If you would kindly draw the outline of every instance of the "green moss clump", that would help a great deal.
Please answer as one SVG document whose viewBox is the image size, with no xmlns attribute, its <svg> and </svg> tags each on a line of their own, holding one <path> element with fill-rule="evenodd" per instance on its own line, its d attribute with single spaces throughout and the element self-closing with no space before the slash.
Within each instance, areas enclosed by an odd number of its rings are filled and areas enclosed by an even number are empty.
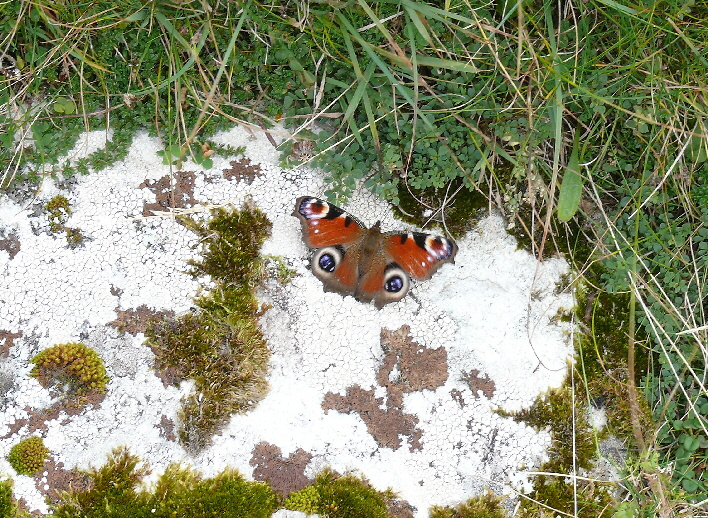
<svg viewBox="0 0 708 518">
<path fill-rule="evenodd" d="M 634 443 L 630 414 L 630 405 L 627 358 L 628 353 L 629 295 L 600 292 L 587 303 L 587 307 L 577 309 L 576 314 L 577 319 L 586 319 L 590 331 L 578 335 L 578 355 L 590 398 L 602 404 L 607 414 L 607 429 L 603 435 L 613 434 Z M 640 387 L 651 366 L 647 351 L 643 345 L 646 341 L 646 335 L 639 329 L 635 338 L 635 386 Z M 642 391 L 637 390 L 640 426 L 644 431 L 653 429 L 649 405 Z M 577 295 L 580 300 L 587 299 L 579 289 Z"/>
<path fill-rule="evenodd" d="M 321 500 L 316 485 L 311 485 L 299 491 L 291 493 L 286 499 L 284 503 L 284 507 L 289 510 L 298 511 L 308 514 L 308 515 L 315 514 L 319 511 Z"/>
<path fill-rule="evenodd" d="M 29 375 L 37 378 L 42 385 L 46 387 L 58 382 L 66 385 L 69 396 L 82 396 L 92 392 L 101 394 L 105 393 L 106 386 L 109 380 L 103 362 L 96 352 L 82 343 L 72 342 L 56 345 L 42 351 L 29 361 L 35 365 Z"/>
<path fill-rule="evenodd" d="M 488 491 L 484 494 L 470 499 L 466 502 L 453 507 L 445 506 L 446 507 L 435 506 L 430 509 L 430 518 L 509 518 L 509 514 L 502 504 L 502 500 L 490 491 Z"/>
<path fill-rule="evenodd" d="M 513 417 L 517 421 L 522 421 L 538 430 L 542 430 L 550 426 L 552 442 L 549 452 L 550 459 L 545 466 L 546 470 L 558 473 L 568 473 L 572 472 L 575 457 L 575 465 L 579 468 L 590 469 L 595 452 L 595 444 L 592 432 L 583 411 L 584 404 L 581 398 L 573 394 L 570 385 L 566 382 L 562 387 L 550 390 L 546 395 L 538 398 L 530 408 L 519 412 Z M 572 410 L 575 403 L 575 416 Z"/>
<path fill-rule="evenodd" d="M 269 271 L 275 273 L 275 276 L 279 283 L 284 285 L 289 283 L 297 274 L 296 270 L 290 268 L 281 256 L 267 255 L 265 257 Z"/>
<path fill-rule="evenodd" d="M 38 437 L 34 436 L 23 440 L 11 448 L 7 458 L 9 463 L 17 473 L 31 476 L 43 467 L 50 450 L 44 446 L 43 440 Z"/>
<path fill-rule="evenodd" d="M 108 460 L 101 468 L 91 470 L 88 474 L 91 481 L 90 487 L 87 491 L 62 493 L 60 502 L 54 506 L 53 515 L 58 518 L 90 518 L 103 516 L 112 517 L 146 516 L 145 509 L 147 502 L 146 495 L 136 490 L 142 478 L 150 472 L 146 467 L 137 467 L 140 462 L 138 457 L 130 454 L 126 448 L 118 448 L 108 456 Z"/>
<path fill-rule="evenodd" d="M 179 517 L 200 518 L 227 517 L 252 518 L 268 518 L 277 509 L 277 497 L 270 487 L 264 483 L 247 481 L 234 470 L 226 470 L 212 478 L 204 479 L 193 470 L 170 465 L 160 477 L 151 491 L 139 491 L 142 478 L 150 472 L 146 466 L 139 466 L 140 459 L 123 448 L 118 448 L 109 456 L 108 462 L 98 469 L 92 470 L 89 474 L 92 484 L 89 490 L 81 492 L 70 492 L 62 494 L 60 502 L 54 506 L 53 515 L 58 518 L 129 518 L 144 517 L 167 518 Z"/>
<path fill-rule="evenodd" d="M 0 481 L 0 518 L 11 518 L 17 516 L 17 507 L 13 499 L 13 492 L 12 494 L 13 483 L 12 479 L 8 479 Z"/>
<path fill-rule="evenodd" d="M 266 373 L 270 352 L 257 324 L 259 309 L 253 291 L 264 279 L 265 269 L 259 253 L 263 241 L 269 236 L 271 225 L 263 213 L 255 208 L 247 207 L 243 210 L 214 209 L 211 219 L 203 223 L 184 218 L 185 224 L 199 236 L 203 251 L 201 261 L 190 261 L 192 276 L 210 275 L 216 286 L 207 294 L 194 300 L 200 311 L 174 319 L 166 319 L 152 323 L 146 332 L 147 342 L 155 354 L 155 369 L 160 370 L 172 370 L 178 378 L 194 379 L 196 391 L 184 400 L 181 415 L 180 441 L 190 452 L 198 452 L 208 445 L 213 437 L 233 413 L 249 411 L 267 394 Z"/>
<path fill-rule="evenodd" d="M 56 195 L 46 203 L 44 207 L 48 214 L 47 215 L 51 232 L 58 232 L 64 230 L 64 226 L 71 212 L 68 200 L 64 195 Z"/>
<path fill-rule="evenodd" d="M 67 243 L 72 250 L 82 244 L 84 240 L 84 236 L 79 228 L 70 228 L 65 225 L 72 212 L 67 198 L 62 195 L 56 195 L 44 205 L 46 211 L 50 229 L 51 232 L 65 232 Z"/>
<path fill-rule="evenodd" d="M 389 518 L 391 515 L 388 510 L 387 502 L 391 501 L 395 496 L 390 489 L 383 492 L 378 491 L 369 485 L 366 480 L 352 475 L 340 476 L 329 470 L 325 470 L 317 476 L 314 484 L 289 495 L 285 502 L 285 508 L 332 518 Z"/>
<path fill-rule="evenodd" d="M 278 497 L 266 483 L 247 481 L 236 470 L 228 469 L 210 479 L 202 479 L 196 472 L 176 466 L 170 466 L 158 481 L 153 500 L 156 516 L 202 518 L 222 516 L 257 518 L 268 518 L 277 510 Z"/>
<path fill-rule="evenodd" d="M 76 248 L 82 244 L 84 240 L 84 237 L 82 233 L 80 228 L 65 228 L 66 234 L 66 238 L 68 246 L 72 249 Z"/>
<path fill-rule="evenodd" d="M 253 206 L 248 205 L 242 210 L 219 208 L 212 210 L 210 219 L 205 223 L 195 221 L 188 218 L 182 219 L 186 226 L 198 235 L 203 249 L 201 261 L 190 260 L 189 264 L 193 267 L 190 272 L 194 277 L 208 275 L 215 281 L 219 281 L 226 285 L 231 284 L 253 288 L 257 287 L 265 277 L 265 269 L 259 254 L 263 243 L 270 234 L 272 225 L 263 212 Z M 256 300 L 252 296 L 250 300 Z"/>
</svg>

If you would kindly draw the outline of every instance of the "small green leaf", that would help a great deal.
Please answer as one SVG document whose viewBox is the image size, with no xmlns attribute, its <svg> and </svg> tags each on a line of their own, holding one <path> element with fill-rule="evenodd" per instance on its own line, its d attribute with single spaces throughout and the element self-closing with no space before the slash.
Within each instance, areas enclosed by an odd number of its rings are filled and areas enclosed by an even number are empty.
<svg viewBox="0 0 708 518">
<path fill-rule="evenodd" d="M 695 479 L 691 478 L 684 478 L 682 481 L 682 486 L 683 488 L 686 492 L 691 493 L 695 492 L 698 488 L 698 483 Z"/>
<path fill-rule="evenodd" d="M 638 510 L 638 504 L 633 501 L 628 502 L 623 502 L 618 505 L 613 515 L 613 518 L 634 518 Z"/>
<path fill-rule="evenodd" d="M 694 452 L 700 446 L 700 441 L 695 437 L 688 435 L 682 435 L 682 444 L 685 450 L 689 452 Z"/>
<path fill-rule="evenodd" d="M 575 214 L 579 206 L 582 194 L 583 182 L 580 172 L 578 152 L 580 128 L 576 130 L 573 148 L 562 182 L 560 189 L 557 212 L 559 220 L 565 222 L 570 220 Z"/>
</svg>

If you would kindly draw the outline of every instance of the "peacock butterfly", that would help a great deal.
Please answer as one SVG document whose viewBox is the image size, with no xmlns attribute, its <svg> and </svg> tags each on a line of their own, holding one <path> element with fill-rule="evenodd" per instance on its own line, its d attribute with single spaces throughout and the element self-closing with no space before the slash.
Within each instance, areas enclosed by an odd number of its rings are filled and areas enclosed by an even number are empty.
<svg viewBox="0 0 708 518">
<path fill-rule="evenodd" d="M 315 276 L 322 281 L 325 290 L 353 296 L 364 303 L 373 300 L 378 309 L 388 303 L 400 301 L 410 289 L 410 277 L 419 280 L 427 280 L 443 263 L 453 263 L 458 247 L 454 241 L 444 237 L 418 232 L 381 232 L 379 222 L 369 229 L 360 221 L 340 208 L 316 197 L 306 196 L 297 199 L 293 216 L 298 217 L 302 225 L 303 239 L 308 247 L 316 249 L 311 261 L 312 270 Z"/>
</svg>

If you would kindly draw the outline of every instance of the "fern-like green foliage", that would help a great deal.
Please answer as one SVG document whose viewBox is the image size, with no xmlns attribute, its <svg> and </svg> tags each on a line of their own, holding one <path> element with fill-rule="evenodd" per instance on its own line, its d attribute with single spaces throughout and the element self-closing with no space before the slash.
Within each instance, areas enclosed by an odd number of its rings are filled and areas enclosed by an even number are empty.
<svg viewBox="0 0 708 518">
<path fill-rule="evenodd" d="M 656 438 L 663 463 L 672 465 L 673 481 L 695 501 L 704 501 L 708 492 L 708 479 L 705 464 L 708 453 L 708 440 L 705 429 L 708 418 L 708 398 L 705 393 L 705 380 L 708 373 L 701 336 L 688 332 L 705 311 L 706 293 L 703 280 L 708 269 L 708 205 L 702 204 L 701 191 L 695 193 L 695 205 L 688 210 L 680 194 L 684 186 L 669 183 L 660 191 L 655 191 L 654 170 L 646 170 L 641 178 L 625 180 L 616 190 L 620 201 L 615 219 L 617 240 L 608 242 L 608 247 L 613 253 L 604 259 L 605 272 L 602 277 L 605 290 L 614 294 L 631 290 L 630 280 L 634 278 L 648 279 L 644 294 L 644 305 L 637 304 L 637 337 L 643 339 L 648 338 L 646 352 L 653 368 L 646 377 L 644 395 L 654 412 L 654 420 L 668 424 L 658 427 Z"/>
<path fill-rule="evenodd" d="M 33 377 L 37 378 L 42 385 L 46 387 L 56 383 L 62 383 L 68 385 L 68 395 L 82 396 L 90 392 L 105 393 L 106 387 L 109 380 L 103 362 L 98 354 L 92 349 L 82 343 L 76 342 L 55 345 L 42 351 L 29 361 L 35 365 L 30 374 Z"/>
<path fill-rule="evenodd" d="M 277 496 L 268 485 L 261 482 L 246 481 L 237 471 L 228 469 L 212 478 L 204 478 L 193 470 L 170 465 L 150 491 L 141 490 L 140 485 L 142 479 L 150 470 L 141 464 L 140 459 L 125 448 L 118 448 L 110 455 L 106 464 L 90 472 L 91 488 L 82 492 L 70 492 L 63 494 L 59 503 L 54 506 L 53 515 L 58 518 L 238 518 L 268 518 L 277 509 Z"/>
<path fill-rule="evenodd" d="M 352 475 L 340 476 L 329 470 L 325 470 L 317 476 L 314 484 L 289 495 L 284 504 L 287 509 L 296 510 L 311 514 L 316 514 L 330 518 L 390 518 L 387 503 L 396 496 L 390 489 L 383 492 L 378 491 L 369 485 L 366 480 Z"/>
<path fill-rule="evenodd" d="M 264 279 L 265 269 L 259 254 L 262 243 L 270 234 L 271 224 L 262 212 L 254 208 L 246 208 L 240 211 L 219 208 L 213 211 L 209 220 L 203 223 L 185 219 L 185 224 L 198 235 L 203 248 L 202 257 L 197 261 L 190 261 L 192 275 L 196 277 L 209 275 L 216 285 L 210 293 L 194 300 L 200 311 L 174 319 L 155 322 L 146 332 L 147 342 L 154 352 L 156 369 L 173 368 L 180 377 L 195 380 L 195 391 L 184 400 L 181 416 L 180 442 L 192 452 L 197 452 L 209 444 L 211 438 L 233 413 L 244 412 L 254 407 L 267 393 L 266 371 L 270 352 L 257 324 L 258 306 L 253 290 Z"/>
<path fill-rule="evenodd" d="M 8 461 L 18 474 L 29 475 L 33 475 L 42 468 L 46 460 L 50 450 L 44 446 L 43 440 L 39 437 L 34 436 L 23 440 L 11 448 L 8 457 Z"/>
</svg>

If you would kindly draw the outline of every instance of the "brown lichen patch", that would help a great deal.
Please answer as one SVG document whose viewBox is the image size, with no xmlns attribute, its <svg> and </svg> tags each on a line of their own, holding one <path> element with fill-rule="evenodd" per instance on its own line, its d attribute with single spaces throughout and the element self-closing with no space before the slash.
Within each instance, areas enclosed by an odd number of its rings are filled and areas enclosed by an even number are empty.
<svg viewBox="0 0 708 518">
<path fill-rule="evenodd" d="M 75 416 L 81 414 L 87 407 L 98 408 L 106 395 L 93 390 L 80 396 L 69 396 L 61 397 L 50 406 L 46 408 L 36 410 L 26 406 L 24 409 L 29 415 L 25 418 L 21 418 L 7 424 L 9 430 L 4 436 L 0 436 L 0 440 L 8 438 L 27 426 L 27 432 L 32 433 L 38 430 L 45 431 L 49 428 L 46 422 L 58 419 L 63 411 L 68 416 Z M 68 417 L 60 424 L 65 424 L 69 422 Z"/>
<path fill-rule="evenodd" d="M 496 389 L 495 382 L 486 375 L 483 377 L 479 375 L 481 373 L 477 370 L 472 370 L 468 373 L 463 371 L 461 381 L 464 381 L 469 387 L 474 397 L 478 399 L 479 397 L 478 391 L 481 391 L 488 399 L 492 398 Z"/>
<path fill-rule="evenodd" d="M 386 405 L 383 409 L 384 397 L 376 398 L 373 390 L 366 390 L 357 385 L 347 388 L 345 396 L 330 392 L 326 394 L 322 403 L 322 407 L 326 414 L 331 409 L 344 413 L 357 412 L 366 425 L 368 430 L 379 446 L 396 450 L 402 446 L 401 436 L 408 436 L 411 451 L 422 449 L 420 439 L 423 433 L 415 427 L 419 421 L 414 415 L 404 413 L 401 408 L 402 404 L 402 397 L 396 398 L 387 397 Z"/>
<path fill-rule="evenodd" d="M 405 500 L 397 499 L 392 499 L 386 501 L 387 508 L 390 515 L 394 518 L 414 518 L 414 513 L 417 509 Z"/>
<path fill-rule="evenodd" d="M 245 180 L 248 185 L 249 185 L 258 177 L 262 176 L 261 167 L 257 164 L 252 164 L 250 159 L 244 157 L 237 161 L 231 161 L 230 163 L 231 167 L 223 170 L 223 177 L 227 180 L 235 179 L 239 181 Z"/>
<path fill-rule="evenodd" d="M 9 259 L 12 260 L 19 251 L 21 247 L 19 239 L 14 231 L 8 234 L 3 236 L 0 240 L 0 250 L 6 251 L 9 255 Z"/>
<path fill-rule="evenodd" d="M 452 389 L 450 393 L 451 396 L 453 400 L 457 401 L 458 404 L 462 407 L 464 407 L 466 403 L 463 397 L 463 393 L 460 391 L 456 389 Z"/>
<path fill-rule="evenodd" d="M 47 430 L 46 422 L 58 418 L 60 411 L 59 405 L 56 404 L 46 409 L 34 410 L 29 407 L 25 407 L 24 411 L 30 415 L 26 418 L 21 418 L 7 424 L 9 430 L 5 435 L 0 437 L 0 439 L 6 439 L 17 433 L 27 425 L 27 433 L 32 433 L 37 430 Z"/>
<path fill-rule="evenodd" d="M 156 198 L 156 203 L 144 203 L 143 212 L 143 216 L 152 216 L 154 211 L 169 212 L 170 208 L 188 208 L 197 204 L 197 200 L 194 199 L 194 186 L 196 178 L 195 172 L 191 171 L 177 171 L 172 178 L 169 176 L 165 176 L 156 181 L 146 180 L 141 183 L 139 188 L 147 188 L 155 194 Z"/>
<path fill-rule="evenodd" d="M 117 318 L 113 321 L 107 323 L 107 325 L 117 328 L 120 333 L 128 333 L 134 336 L 140 333 L 144 333 L 151 322 L 173 317 L 175 312 L 168 310 L 164 310 L 156 311 L 144 305 L 134 309 L 120 310 L 116 308 Z"/>
<path fill-rule="evenodd" d="M 448 378 L 447 353 L 445 348 L 432 349 L 422 346 L 411 339 L 409 326 L 405 325 L 395 331 L 381 329 L 381 344 L 386 354 L 383 364 L 376 378 L 380 385 L 388 387 L 394 386 L 399 387 L 404 392 L 411 392 L 426 389 L 434 390 L 445 384 Z M 395 367 L 400 372 L 396 380 L 392 382 L 388 380 Z"/>
<path fill-rule="evenodd" d="M 14 340 L 23 336 L 23 332 L 13 333 L 6 330 L 0 330 L 0 357 L 7 358 L 9 355 L 10 348 L 14 346 Z"/>
<path fill-rule="evenodd" d="M 305 468 L 312 458 L 312 454 L 301 449 L 297 450 L 286 458 L 282 456 L 282 451 L 278 446 L 265 442 L 261 442 L 254 447 L 249 464 L 254 466 L 253 479 L 268 483 L 274 491 L 283 497 L 287 497 L 291 493 L 302 489 L 314 482 L 304 475 Z"/>
<path fill-rule="evenodd" d="M 160 435 L 162 437 L 169 441 L 176 441 L 176 437 L 174 433 L 175 427 L 175 423 L 164 414 L 161 416 L 161 420 L 158 426 Z"/>
<path fill-rule="evenodd" d="M 179 369 L 175 367 L 168 366 L 155 370 L 155 374 L 162 382 L 164 387 L 177 387 L 180 385 L 181 381 L 185 379 L 184 373 Z"/>
<path fill-rule="evenodd" d="M 24 512 L 31 516 L 35 516 L 40 517 L 44 515 L 38 509 L 31 510 L 26 500 L 22 497 L 16 501 L 17 506 L 20 512 Z"/>
<path fill-rule="evenodd" d="M 62 462 L 56 462 L 54 458 L 50 455 L 49 459 L 45 463 L 43 469 L 37 472 L 34 476 L 35 485 L 41 494 L 48 499 L 50 504 L 56 504 L 60 502 L 60 493 L 70 491 L 74 493 L 86 491 L 91 488 L 92 483 L 90 477 L 76 469 L 66 470 Z"/>
</svg>

